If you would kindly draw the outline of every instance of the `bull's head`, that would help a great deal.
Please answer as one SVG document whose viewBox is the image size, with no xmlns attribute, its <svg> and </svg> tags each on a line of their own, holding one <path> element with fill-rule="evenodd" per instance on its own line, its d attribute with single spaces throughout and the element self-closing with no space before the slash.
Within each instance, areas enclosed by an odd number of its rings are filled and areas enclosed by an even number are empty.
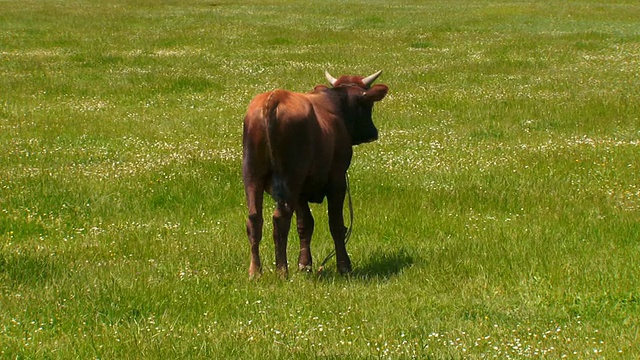
<svg viewBox="0 0 640 360">
<path fill-rule="evenodd" d="M 325 70 L 325 75 L 330 84 L 334 87 L 349 85 L 359 86 L 366 89 L 370 88 L 371 84 L 379 77 L 382 72 L 381 70 L 371 75 L 364 78 L 356 76 L 343 76 L 339 79 L 334 78 L 329 72 Z"/>
<path fill-rule="evenodd" d="M 382 72 L 381 70 L 367 77 L 353 76 L 343 76 L 337 79 L 330 75 L 328 71 L 325 71 L 325 76 L 334 89 L 341 89 L 346 95 L 342 109 L 345 116 L 345 120 L 351 136 L 352 144 L 356 145 L 377 140 L 378 136 L 378 131 L 372 120 L 372 112 L 374 103 L 383 99 L 386 95 L 388 91 L 388 86 L 381 84 L 371 86 L 374 81 L 379 77 Z"/>
</svg>

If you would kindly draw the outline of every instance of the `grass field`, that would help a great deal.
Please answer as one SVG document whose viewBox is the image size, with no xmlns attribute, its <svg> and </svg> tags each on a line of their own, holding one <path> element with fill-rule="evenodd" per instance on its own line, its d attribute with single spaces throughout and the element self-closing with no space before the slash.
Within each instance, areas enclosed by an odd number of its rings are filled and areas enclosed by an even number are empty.
<svg viewBox="0 0 640 360">
<path fill-rule="evenodd" d="M 118 359 L 125 358 L 353 359 L 388 358 L 472 359 L 477 358 L 640 358 L 640 4 L 636 1 L 354 1 L 102 0 L 1 0 L 0 9 L 0 358 Z M 384 73 L 377 82 L 388 84 L 391 94 L 375 107 L 374 120 L 380 131 L 380 141 L 357 147 L 350 173 L 355 219 L 349 250 L 355 267 L 352 276 L 340 277 L 331 261 L 322 275 L 294 273 L 284 282 L 274 274 L 271 224 L 267 222 L 262 246 L 265 274 L 257 281 L 248 281 L 249 248 L 245 232 L 246 211 L 240 174 L 242 116 L 251 97 L 274 87 L 306 92 L 324 81 L 324 68 L 334 75 Z M 312 250 L 317 263 L 332 250 L 325 204 L 312 207 L 317 223 Z M 297 242 L 291 236 L 289 258 L 297 258 Z M 267 202 L 265 218 L 269 220 L 273 202 Z"/>
</svg>

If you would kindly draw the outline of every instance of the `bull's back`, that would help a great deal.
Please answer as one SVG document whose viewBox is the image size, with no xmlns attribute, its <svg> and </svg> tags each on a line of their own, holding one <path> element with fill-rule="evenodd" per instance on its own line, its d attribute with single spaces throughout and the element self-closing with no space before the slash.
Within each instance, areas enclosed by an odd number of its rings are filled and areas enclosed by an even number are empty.
<svg viewBox="0 0 640 360">
<path fill-rule="evenodd" d="M 305 181 L 313 175 L 316 150 L 321 137 L 320 129 L 312 105 L 305 94 L 296 93 L 283 90 L 276 90 L 271 92 L 260 94 L 253 99 L 245 116 L 244 147 L 244 164 L 243 168 L 245 177 L 267 177 L 267 189 L 276 200 L 285 200 L 294 195 L 299 194 Z"/>
</svg>

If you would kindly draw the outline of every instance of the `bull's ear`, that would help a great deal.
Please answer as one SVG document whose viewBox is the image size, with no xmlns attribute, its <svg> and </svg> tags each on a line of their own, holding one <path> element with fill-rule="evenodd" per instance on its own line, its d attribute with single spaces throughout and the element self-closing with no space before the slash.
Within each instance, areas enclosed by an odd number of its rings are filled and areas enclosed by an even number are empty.
<svg viewBox="0 0 640 360">
<path fill-rule="evenodd" d="M 318 85 L 314 87 L 313 91 L 316 92 L 320 92 L 325 91 L 329 89 L 326 85 Z"/>
<path fill-rule="evenodd" d="M 386 85 L 380 84 L 376 84 L 378 85 L 375 85 L 371 88 L 365 91 L 364 95 L 365 99 L 366 99 L 372 102 L 376 102 L 381 100 L 386 96 L 388 91 L 388 87 Z"/>
</svg>

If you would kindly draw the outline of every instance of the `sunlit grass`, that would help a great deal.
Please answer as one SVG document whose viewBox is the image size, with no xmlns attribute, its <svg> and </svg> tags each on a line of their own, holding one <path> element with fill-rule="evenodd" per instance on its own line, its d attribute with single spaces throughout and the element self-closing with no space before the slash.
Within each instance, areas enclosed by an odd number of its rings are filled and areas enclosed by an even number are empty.
<svg viewBox="0 0 640 360">
<path fill-rule="evenodd" d="M 445 2 L 331 1 L 327 2 L 137 1 L 65 1 L 0 2 L 0 249 L 0 358 L 437 358 L 638 358 L 640 223 L 639 147 L 640 143 L 640 9 L 635 2 Z M 244 226 L 246 214 L 240 171 L 242 114 L 252 96 L 275 87 L 306 92 L 323 81 L 324 68 L 335 74 L 384 72 L 379 81 L 390 86 L 390 94 L 375 107 L 374 119 L 380 130 L 380 141 L 357 147 L 350 175 L 355 214 L 353 236 L 349 244 L 355 272 L 349 277 L 340 277 L 331 261 L 321 275 L 294 274 L 285 282 L 274 275 L 270 217 L 265 213 L 264 276 L 258 281 L 247 281 L 248 247 Z M 312 207 L 317 222 L 312 251 L 317 265 L 332 249 L 325 204 Z M 294 258 L 298 242 L 291 236 L 290 258 Z"/>
</svg>

